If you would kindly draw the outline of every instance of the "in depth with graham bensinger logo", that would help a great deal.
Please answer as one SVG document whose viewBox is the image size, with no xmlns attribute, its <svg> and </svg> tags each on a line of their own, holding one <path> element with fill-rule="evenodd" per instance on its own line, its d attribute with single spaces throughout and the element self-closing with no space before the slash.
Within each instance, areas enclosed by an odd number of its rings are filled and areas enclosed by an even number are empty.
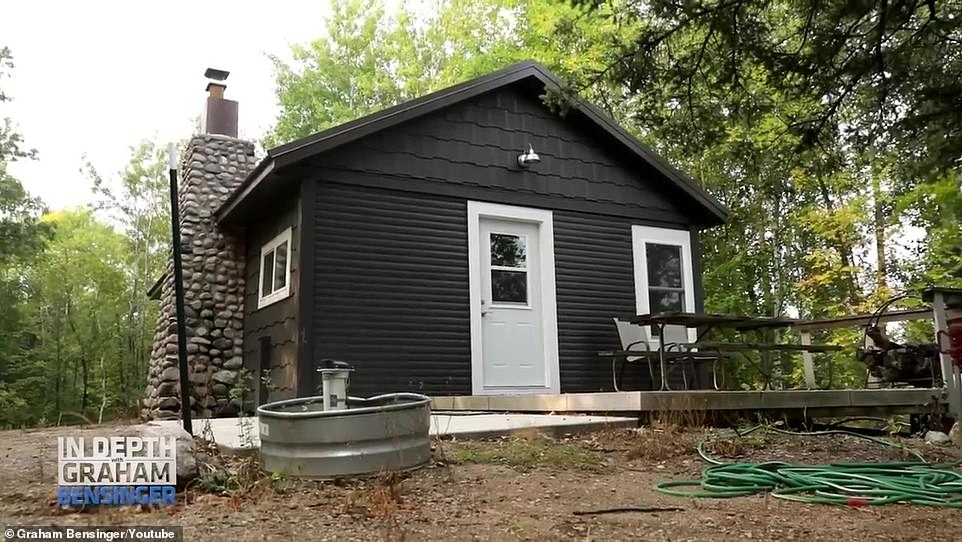
<svg viewBox="0 0 962 542">
<path fill-rule="evenodd" d="M 159 437 L 129 437 L 58 437 L 58 484 L 57 497 L 58 505 L 125 505 L 140 504 L 175 505 L 176 485 L 176 438 L 171 436 Z"/>
</svg>

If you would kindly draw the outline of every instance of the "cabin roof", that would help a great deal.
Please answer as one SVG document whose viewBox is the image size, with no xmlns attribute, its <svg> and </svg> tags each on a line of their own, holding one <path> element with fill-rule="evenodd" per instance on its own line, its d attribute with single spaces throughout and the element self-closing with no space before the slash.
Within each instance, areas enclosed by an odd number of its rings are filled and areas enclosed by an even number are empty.
<svg viewBox="0 0 962 542">
<path fill-rule="evenodd" d="M 526 61 L 354 120 L 268 150 L 267 155 L 215 213 L 219 223 L 236 222 L 241 210 L 262 199 L 258 196 L 271 192 L 272 184 L 277 184 L 280 171 L 289 166 L 364 137 L 497 89 L 526 80 L 536 80 L 548 89 L 559 90 L 562 86 L 560 79 L 539 63 Z M 651 166 L 691 200 L 690 213 L 710 217 L 705 221 L 711 225 L 719 225 L 727 222 L 728 210 L 709 193 L 628 132 L 597 107 L 575 96 L 570 106 L 604 131 L 633 155 Z"/>
</svg>

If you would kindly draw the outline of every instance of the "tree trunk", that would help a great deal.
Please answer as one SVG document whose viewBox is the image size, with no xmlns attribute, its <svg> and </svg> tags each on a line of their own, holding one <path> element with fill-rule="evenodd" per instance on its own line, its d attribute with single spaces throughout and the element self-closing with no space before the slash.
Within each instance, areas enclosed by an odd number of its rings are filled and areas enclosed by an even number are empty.
<svg viewBox="0 0 962 542">
<path fill-rule="evenodd" d="M 82 397 L 81 411 L 85 416 L 88 402 L 89 384 L 89 370 L 88 361 L 86 355 L 82 354 L 81 357 L 83 390 Z"/>
<path fill-rule="evenodd" d="M 874 227 L 876 258 L 876 286 L 879 291 L 884 291 L 887 287 L 886 243 L 886 219 L 884 211 L 883 197 L 880 174 L 872 174 L 872 181 L 873 200 L 874 214 Z"/>
<path fill-rule="evenodd" d="M 98 424 L 103 423 L 104 412 L 108 402 L 107 385 L 107 379 L 105 361 L 105 356 L 101 355 L 100 361 L 101 375 L 102 398 L 98 416 Z"/>
<path fill-rule="evenodd" d="M 58 324 L 56 334 L 55 349 L 56 353 L 55 368 L 55 408 L 59 417 L 62 413 L 62 400 L 64 376 L 62 354 L 62 346 L 61 335 Z"/>
</svg>

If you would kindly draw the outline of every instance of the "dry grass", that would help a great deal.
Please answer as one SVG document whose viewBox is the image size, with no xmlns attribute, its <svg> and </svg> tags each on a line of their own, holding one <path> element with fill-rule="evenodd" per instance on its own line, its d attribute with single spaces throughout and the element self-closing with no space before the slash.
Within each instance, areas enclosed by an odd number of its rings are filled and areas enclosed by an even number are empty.
<svg viewBox="0 0 962 542">
<path fill-rule="evenodd" d="M 657 411 L 650 414 L 649 418 L 654 424 L 677 426 L 692 429 L 700 429 L 706 427 L 709 421 L 707 409 L 695 404 L 695 399 L 690 396 L 674 397 L 669 400 Z"/>
<path fill-rule="evenodd" d="M 733 454 L 745 454 L 736 460 L 746 462 L 780 461 L 802 463 L 897 461 L 899 450 L 844 436 L 802 437 L 772 433 L 739 438 L 728 430 L 693 430 L 680 425 L 676 418 L 639 429 L 617 429 L 559 439 L 529 437 L 483 442 L 443 442 L 451 465 L 434 464 L 400 476 L 381 475 L 361 480 L 307 481 L 263 473 L 255 477 L 228 458 L 217 468 L 238 485 L 237 494 L 209 493 L 193 485 L 174 508 L 89 510 L 84 514 L 64 514 L 55 507 L 56 448 L 42 450 L 68 429 L 0 434 L 0 515 L 12 524 L 113 525 L 182 525 L 187 539 L 239 542 L 274 540 L 583 540 L 804 540 L 808 542 L 841 542 L 871 540 L 925 540 L 929 542 L 958 542 L 957 513 L 926 507 L 899 506 L 871 508 L 813 506 L 755 497 L 692 502 L 657 493 L 653 486 L 666 481 L 696 477 L 703 466 L 693 450 L 701 438 L 708 438 L 707 452 L 720 458 Z M 640 506 L 680 506 L 684 511 L 655 514 L 631 512 L 575 516 L 576 512 Z M 930 454 L 946 454 L 945 460 L 962 459 L 962 449 L 927 445 L 909 438 L 904 442 Z M 679 453 L 663 461 L 629 460 L 626 455 L 667 457 L 662 441 L 672 442 Z M 488 464 L 454 461 L 465 454 Z M 510 464 L 529 471 L 521 476 Z"/>
<path fill-rule="evenodd" d="M 192 483 L 192 487 L 201 491 L 236 498 L 263 496 L 267 494 L 284 494 L 290 490 L 294 481 L 282 473 L 269 473 L 263 470 L 259 456 L 255 453 L 246 453 L 238 455 L 222 453 L 215 442 L 208 421 L 202 429 L 200 436 L 195 437 L 195 457 L 198 467 L 198 477 Z"/>
<path fill-rule="evenodd" d="M 757 450 L 764 449 L 768 444 L 763 435 L 755 434 L 743 436 L 736 433 L 732 433 L 723 437 L 719 436 L 715 436 L 706 440 L 704 448 L 707 453 L 713 456 L 730 459 L 734 459 L 747 456 Z"/>
<path fill-rule="evenodd" d="M 674 398 L 658 412 L 650 414 L 650 425 L 635 430 L 636 437 L 632 439 L 627 455 L 628 459 L 639 459 L 660 462 L 693 454 L 706 425 L 707 419 L 705 410 L 696 408 L 691 402 L 691 397 Z"/>
<path fill-rule="evenodd" d="M 402 474 L 391 472 L 384 472 L 368 485 L 363 483 L 349 493 L 343 500 L 343 513 L 347 516 L 361 520 L 366 519 L 376 520 L 379 524 L 380 538 L 384 540 L 401 541 L 406 539 L 405 531 L 400 524 L 399 517 L 403 512 L 404 499 L 402 484 L 404 478 Z"/>
<path fill-rule="evenodd" d="M 527 472 L 538 468 L 547 469 L 584 471 L 600 473 L 606 471 L 608 467 L 602 454 L 580 442 L 562 439 L 555 439 L 542 435 L 531 435 L 488 441 L 468 441 L 450 444 L 448 452 L 457 463 L 495 464 L 505 466 L 520 472 Z"/>
<path fill-rule="evenodd" d="M 628 459 L 640 459 L 658 462 L 693 454 L 700 432 L 687 429 L 678 425 L 656 422 L 650 426 L 636 429 L 636 436 L 632 439 L 631 446 L 626 455 Z"/>
</svg>

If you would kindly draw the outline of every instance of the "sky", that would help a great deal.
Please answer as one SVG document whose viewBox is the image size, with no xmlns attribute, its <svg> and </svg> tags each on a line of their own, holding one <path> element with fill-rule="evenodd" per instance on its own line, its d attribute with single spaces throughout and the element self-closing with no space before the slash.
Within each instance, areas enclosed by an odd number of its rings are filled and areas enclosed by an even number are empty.
<svg viewBox="0 0 962 542">
<path fill-rule="evenodd" d="M 33 195 L 40 196 L 52 210 L 89 202 L 90 183 L 80 172 L 85 154 L 102 176 L 113 176 L 126 165 L 130 147 L 143 139 L 156 139 L 161 145 L 189 136 L 206 98 L 204 71 L 208 67 L 230 70 L 225 97 L 239 101 L 240 137 L 258 140 L 272 125 L 278 110 L 274 93 L 273 68 L 268 53 L 286 57 L 292 43 L 304 43 L 323 35 L 327 1 L 290 0 L 215 2 L 208 0 L 168 0 L 162 2 L 87 0 L 82 1 L 6 0 L 0 10 L 0 47 L 9 46 L 16 62 L 12 77 L 2 80 L 3 89 L 14 100 L 0 106 L 0 118 L 9 117 L 16 123 L 28 147 L 38 149 L 38 160 L 16 162 L 8 169 Z"/>
</svg>

